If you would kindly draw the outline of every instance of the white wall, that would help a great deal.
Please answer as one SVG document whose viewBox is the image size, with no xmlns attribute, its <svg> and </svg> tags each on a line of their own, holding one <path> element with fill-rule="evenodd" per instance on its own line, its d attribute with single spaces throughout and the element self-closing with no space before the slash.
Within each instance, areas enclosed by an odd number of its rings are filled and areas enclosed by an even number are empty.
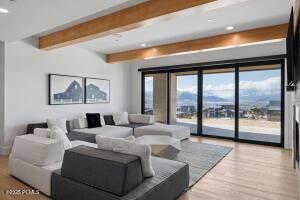
<svg viewBox="0 0 300 200">
<path fill-rule="evenodd" d="M 0 41 L 0 152 L 1 154 L 5 153 L 6 150 L 3 148 L 4 140 L 4 103 L 4 83 L 5 85 L 4 79 L 5 61 L 5 43 Z"/>
<path fill-rule="evenodd" d="M 141 112 L 141 73 L 137 72 L 139 68 L 156 67 L 178 65 L 183 64 L 200 63 L 226 60 L 246 58 L 266 56 L 285 54 L 286 52 L 286 46 L 285 41 L 280 41 L 282 42 L 269 43 L 257 45 L 240 47 L 228 49 L 218 50 L 185 55 L 181 55 L 165 57 L 133 62 L 131 64 L 131 86 L 132 84 L 131 97 L 130 112 Z M 291 94 L 287 93 L 285 98 L 286 102 L 285 109 L 285 148 L 292 148 L 291 137 L 292 131 L 291 114 Z"/>
<path fill-rule="evenodd" d="M 37 38 L 32 37 L 25 40 L 9 43 L 6 44 L 6 92 L 5 96 L 6 102 L 6 110 L 5 115 L 6 119 L 4 140 L 6 145 L 11 145 L 15 135 L 23 134 L 27 123 L 42 122 L 47 118 L 62 117 L 66 117 L 70 119 L 84 112 L 95 112 L 110 113 L 116 111 L 127 111 L 129 103 L 129 66 L 126 64 L 108 64 L 103 60 L 103 56 L 95 52 L 76 47 L 69 47 L 48 51 L 40 50 L 37 48 L 38 42 Z M 102 104 L 60 105 L 54 106 L 48 104 L 48 74 L 51 73 L 109 79 L 111 82 L 111 104 Z"/>
</svg>

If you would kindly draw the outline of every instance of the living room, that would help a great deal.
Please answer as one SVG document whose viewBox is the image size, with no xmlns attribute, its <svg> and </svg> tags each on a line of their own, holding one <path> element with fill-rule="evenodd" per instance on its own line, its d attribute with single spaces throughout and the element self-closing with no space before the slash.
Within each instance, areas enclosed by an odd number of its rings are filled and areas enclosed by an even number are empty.
<svg viewBox="0 0 300 200">
<path fill-rule="evenodd" d="M 299 199 L 299 124 L 298 55 L 299 1 L 279 0 L 213 0 L 165 1 L 161 0 L 87 1 L 31 1 L 5 0 L 0 2 L 0 24 L 2 28 L 0 32 L 0 164 L 0 199 L 204 199 Z M 134 169 L 135 184 L 120 171 Z M 110 177 L 119 178 L 116 184 L 109 181 Z M 63 146 L 55 146 L 66 140 Z M 117 162 L 120 168 L 113 168 Z M 112 171 L 104 171 L 111 167 Z"/>
</svg>

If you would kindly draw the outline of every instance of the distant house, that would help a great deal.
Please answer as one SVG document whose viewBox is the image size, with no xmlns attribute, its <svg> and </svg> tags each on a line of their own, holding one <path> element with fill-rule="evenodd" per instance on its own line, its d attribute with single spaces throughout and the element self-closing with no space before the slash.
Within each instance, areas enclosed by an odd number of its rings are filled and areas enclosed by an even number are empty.
<svg viewBox="0 0 300 200">
<path fill-rule="evenodd" d="M 187 117 L 191 117 L 196 114 L 197 110 L 196 106 L 194 105 L 178 105 L 176 109 L 177 109 L 177 117 L 181 117 L 179 118 L 184 117 L 182 118 Z"/>
<path fill-rule="evenodd" d="M 230 105 L 214 105 L 214 106 L 203 109 L 203 110 L 202 114 L 203 118 L 233 118 L 235 115 L 234 106 Z"/>
<path fill-rule="evenodd" d="M 281 119 L 281 102 L 279 101 L 270 101 L 267 107 L 267 120 L 270 121 L 280 121 Z"/>
</svg>

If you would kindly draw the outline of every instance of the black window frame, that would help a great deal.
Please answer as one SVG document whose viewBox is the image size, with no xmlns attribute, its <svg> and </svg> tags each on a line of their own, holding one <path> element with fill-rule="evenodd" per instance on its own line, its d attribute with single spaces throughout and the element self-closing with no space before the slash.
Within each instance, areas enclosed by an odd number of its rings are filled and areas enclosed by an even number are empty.
<svg viewBox="0 0 300 200">
<path fill-rule="evenodd" d="M 284 133 L 285 93 L 285 61 L 286 55 L 274 55 L 276 56 L 260 57 L 232 60 L 203 63 L 183 65 L 169 66 L 164 67 L 144 68 L 138 69 L 141 73 L 141 113 L 145 114 L 144 113 L 145 103 L 145 76 L 151 74 L 163 73 L 167 73 L 168 79 L 168 84 L 167 86 L 168 90 L 167 99 L 168 117 L 167 121 L 170 122 L 170 86 L 171 82 L 170 78 L 170 74 L 175 72 L 179 72 L 198 71 L 198 97 L 197 101 L 198 107 L 198 125 L 197 123 L 198 133 L 191 135 L 233 140 L 235 141 L 256 144 L 284 147 L 284 139 L 285 131 Z M 265 65 L 271 65 L 274 64 L 281 64 L 281 136 L 280 143 L 267 142 L 261 141 L 250 140 L 240 139 L 239 136 L 239 83 L 239 75 L 240 77 L 239 69 L 243 67 Z M 203 104 L 202 100 L 203 94 L 203 70 L 218 69 L 223 69 L 226 68 L 235 68 L 235 138 L 228 137 L 216 136 L 204 134 L 202 132 L 202 116 L 201 112 L 203 108 Z"/>
</svg>

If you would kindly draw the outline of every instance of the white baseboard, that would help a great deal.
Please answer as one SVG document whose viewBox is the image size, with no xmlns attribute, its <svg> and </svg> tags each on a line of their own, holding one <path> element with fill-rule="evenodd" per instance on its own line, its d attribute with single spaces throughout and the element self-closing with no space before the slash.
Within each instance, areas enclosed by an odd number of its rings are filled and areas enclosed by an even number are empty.
<svg viewBox="0 0 300 200">
<path fill-rule="evenodd" d="M 10 147 L 8 146 L 6 146 L 0 145 L 0 155 L 9 155 L 10 151 Z"/>
</svg>

